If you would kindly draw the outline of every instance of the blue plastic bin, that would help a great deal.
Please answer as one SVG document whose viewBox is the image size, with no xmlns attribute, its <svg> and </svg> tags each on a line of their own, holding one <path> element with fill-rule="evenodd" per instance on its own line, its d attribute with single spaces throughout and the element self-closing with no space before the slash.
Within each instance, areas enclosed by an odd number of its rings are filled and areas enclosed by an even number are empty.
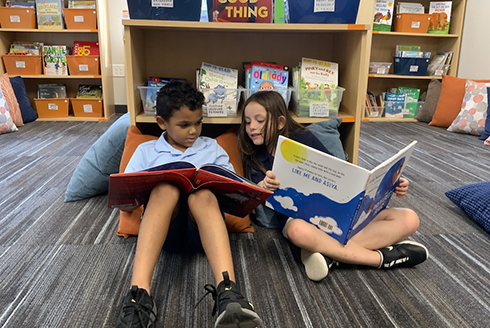
<svg viewBox="0 0 490 328">
<path fill-rule="evenodd" d="M 289 23 L 316 23 L 339 24 L 354 24 L 356 23 L 360 0 L 349 0 L 335 1 L 334 6 L 334 11 L 321 11 L 321 8 L 317 8 L 317 12 L 315 12 L 315 0 L 286 0 L 289 11 Z M 332 8 L 324 8 L 328 10 Z"/>
<path fill-rule="evenodd" d="M 399 75 L 423 76 L 425 76 L 430 60 L 429 58 L 413 58 L 397 57 L 393 57 L 394 67 L 394 74 Z"/>
<path fill-rule="evenodd" d="M 200 21 L 202 0 L 177 0 L 173 1 L 173 7 L 154 7 L 151 0 L 127 0 L 130 19 L 164 20 L 189 21 Z M 208 12 L 208 17 L 212 22 L 212 16 L 213 0 L 207 0 Z"/>
</svg>

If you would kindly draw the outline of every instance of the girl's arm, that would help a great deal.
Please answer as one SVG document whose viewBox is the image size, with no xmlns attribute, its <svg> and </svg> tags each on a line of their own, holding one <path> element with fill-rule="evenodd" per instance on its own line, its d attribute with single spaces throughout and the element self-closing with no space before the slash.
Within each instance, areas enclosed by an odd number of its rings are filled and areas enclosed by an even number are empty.
<svg viewBox="0 0 490 328">
<path fill-rule="evenodd" d="M 277 189 L 279 186 L 279 182 L 276 178 L 275 174 L 271 171 L 270 170 L 266 172 L 266 175 L 264 179 L 257 184 L 260 187 L 269 190 L 273 191 Z"/>
</svg>

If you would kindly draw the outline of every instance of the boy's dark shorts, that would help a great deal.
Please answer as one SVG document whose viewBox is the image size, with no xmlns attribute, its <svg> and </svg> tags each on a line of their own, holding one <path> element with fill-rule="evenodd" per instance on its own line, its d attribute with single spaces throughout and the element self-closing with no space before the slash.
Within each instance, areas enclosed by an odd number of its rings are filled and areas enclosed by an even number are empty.
<svg viewBox="0 0 490 328">
<path fill-rule="evenodd" d="M 195 222 L 191 219 L 187 201 L 187 197 L 182 197 L 180 201 L 180 207 L 179 212 L 172 222 L 170 224 L 167 236 L 162 249 L 169 252 L 204 252 L 198 228 Z M 224 212 L 220 210 L 224 221 L 225 219 Z"/>
</svg>

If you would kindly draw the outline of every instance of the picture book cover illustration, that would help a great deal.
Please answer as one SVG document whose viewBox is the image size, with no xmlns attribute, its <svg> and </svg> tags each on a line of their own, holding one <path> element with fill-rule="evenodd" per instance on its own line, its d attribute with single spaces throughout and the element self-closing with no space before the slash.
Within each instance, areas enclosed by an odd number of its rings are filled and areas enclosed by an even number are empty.
<svg viewBox="0 0 490 328">
<path fill-rule="evenodd" d="M 282 95 L 286 103 L 289 103 L 289 99 L 287 90 L 289 83 L 289 73 L 288 68 L 282 65 L 266 62 L 254 61 L 245 67 L 246 80 L 245 87 L 251 90 L 275 90 Z M 256 91 L 250 91 L 251 94 Z"/>
<path fill-rule="evenodd" d="M 420 94 L 420 89 L 401 86 L 397 87 L 398 93 L 405 94 L 406 96 L 406 100 L 405 107 L 402 111 L 404 119 L 405 118 L 413 118 L 416 116 L 418 109 L 418 102 Z"/>
<path fill-rule="evenodd" d="M 231 22 L 254 23 L 271 23 L 273 15 L 272 0 L 238 0 L 234 1 L 224 0 L 213 0 L 213 21 L 218 22 Z"/>
<path fill-rule="evenodd" d="M 430 17 L 427 33 L 434 34 L 448 34 L 449 32 L 451 16 L 452 1 L 430 1 L 429 11 Z"/>
<path fill-rule="evenodd" d="M 385 94 L 385 117 L 398 118 L 402 118 L 403 116 L 403 112 L 405 108 L 406 99 L 406 95 L 401 93 L 395 93 L 389 92 Z"/>
<path fill-rule="evenodd" d="M 94 41 L 74 41 L 73 50 L 73 55 L 78 56 L 80 56 L 99 55 L 99 43 Z"/>
<path fill-rule="evenodd" d="M 373 31 L 391 31 L 393 11 L 394 4 L 394 0 L 375 0 L 375 11 L 373 23 Z"/>
<path fill-rule="evenodd" d="M 200 188 L 206 188 L 212 191 L 216 196 L 220 205 L 224 212 L 241 217 L 245 216 L 268 198 L 273 193 L 262 188 L 233 172 L 220 166 L 209 164 L 196 168 L 193 164 L 186 162 L 174 162 L 159 166 L 140 172 L 112 174 L 109 181 L 108 208 L 125 207 L 145 204 L 152 190 L 158 183 L 167 182 L 178 185 L 182 192 L 187 194 Z"/>
<path fill-rule="evenodd" d="M 200 90 L 204 95 L 206 99 L 203 108 L 203 115 L 210 117 L 226 117 L 228 116 L 235 117 L 237 112 L 238 94 L 237 88 L 238 84 L 238 70 L 231 68 L 223 67 L 208 63 L 203 62 L 199 71 L 199 86 Z"/>
<path fill-rule="evenodd" d="M 36 0 L 36 7 L 37 21 L 38 29 L 63 29 L 62 11 L 63 5 L 61 0 Z"/>
<path fill-rule="evenodd" d="M 184 79 L 175 78 L 155 77 L 149 77 L 148 84 L 148 88 L 146 88 L 146 95 L 144 105 L 144 111 L 146 115 L 156 115 L 156 105 L 157 95 L 160 88 L 164 86 L 173 80 L 186 80 Z"/>
<path fill-rule="evenodd" d="M 343 244 L 368 224 L 382 209 L 386 208 L 401 174 L 407 163 L 417 141 L 410 144 L 372 170 L 368 170 L 282 136 L 279 136 L 272 172 L 273 171 L 281 185 L 266 202 L 267 206 L 290 217 L 302 219 L 314 225 Z"/>
</svg>

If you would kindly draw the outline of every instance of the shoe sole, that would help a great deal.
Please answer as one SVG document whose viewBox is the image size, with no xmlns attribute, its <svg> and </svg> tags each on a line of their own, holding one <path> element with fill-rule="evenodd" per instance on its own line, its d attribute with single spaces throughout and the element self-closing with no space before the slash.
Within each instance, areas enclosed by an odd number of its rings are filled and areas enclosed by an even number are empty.
<svg viewBox="0 0 490 328">
<path fill-rule="evenodd" d="M 320 281 L 328 276 L 329 270 L 329 266 L 324 256 L 317 252 L 314 253 L 301 249 L 301 260 L 305 267 L 307 277 L 313 281 Z"/>
<path fill-rule="evenodd" d="M 244 308 L 243 309 L 239 303 L 231 303 L 226 306 L 225 312 L 224 310 L 218 317 L 216 321 L 215 328 L 254 328 L 262 325 L 262 321 L 258 315 L 254 311 Z"/>
</svg>

